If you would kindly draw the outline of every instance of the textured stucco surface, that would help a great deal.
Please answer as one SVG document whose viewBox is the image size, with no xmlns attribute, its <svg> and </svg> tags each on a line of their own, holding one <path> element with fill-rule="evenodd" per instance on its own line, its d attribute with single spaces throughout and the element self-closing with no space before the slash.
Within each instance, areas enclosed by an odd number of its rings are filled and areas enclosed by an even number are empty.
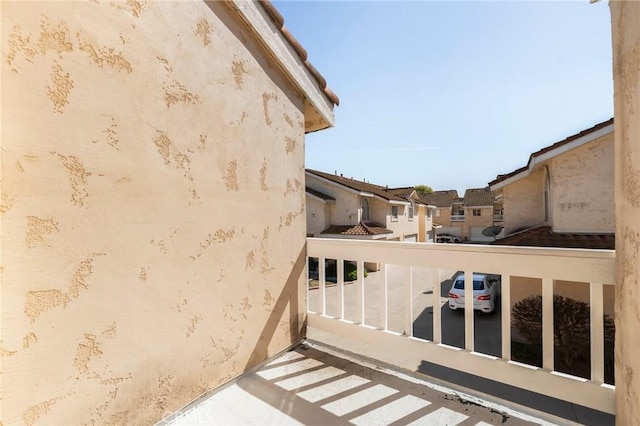
<svg viewBox="0 0 640 426">
<path fill-rule="evenodd" d="M 317 236 L 331 224 L 331 210 L 332 204 L 324 203 L 307 195 L 306 200 L 306 210 L 307 230 L 307 234 L 312 234 Z"/>
<path fill-rule="evenodd" d="M 503 188 L 504 228 L 505 236 L 516 231 L 539 225 L 544 222 L 544 201 L 543 197 L 544 187 L 544 171 L 537 171 L 528 176 L 513 183 Z"/>
<path fill-rule="evenodd" d="M 613 183 L 614 179 L 614 153 L 613 132 L 587 144 L 562 154 L 552 159 L 550 167 L 553 230 L 557 232 L 579 232 L 612 233 L 615 229 L 615 216 Z"/>
<path fill-rule="evenodd" d="M 149 424 L 299 339 L 303 325 L 302 271 L 305 263 L 304 158 L 304 130 L 303 101 L 222 2 L 1 2 L 2 30 L 1 275 L 1 424 Z"/>
<path fill-rule="evenodd" d="M 616 386 L 616 423 L 620 425 L 636 424 L 640 416 L 640 341 L 638 330 L 640 323 L 640 2 L 630 1 L 611 1 L 610 6 L 612 22 L 615 136 L 616 266 L 616 333 L 615 364 Z"/>
</svg>

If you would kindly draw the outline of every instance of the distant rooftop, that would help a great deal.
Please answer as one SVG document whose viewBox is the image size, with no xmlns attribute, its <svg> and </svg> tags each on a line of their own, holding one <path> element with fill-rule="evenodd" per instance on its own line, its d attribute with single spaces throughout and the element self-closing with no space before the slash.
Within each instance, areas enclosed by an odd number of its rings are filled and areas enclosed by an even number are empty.
<svg viewBox="0 0 640 426">
<path fill-rule="evenodd" d="M 574 248 L 587 249 L 602 249 L 615 250 L 615 236 L 611 233 L 602 234 L 592 233 L 557 233 L 552 231 L 551 227 L 547 226 L 541 226 L 518 232 L 493 242 L 490 244 L 498 245 L 541 247 Z"/>
</svg>

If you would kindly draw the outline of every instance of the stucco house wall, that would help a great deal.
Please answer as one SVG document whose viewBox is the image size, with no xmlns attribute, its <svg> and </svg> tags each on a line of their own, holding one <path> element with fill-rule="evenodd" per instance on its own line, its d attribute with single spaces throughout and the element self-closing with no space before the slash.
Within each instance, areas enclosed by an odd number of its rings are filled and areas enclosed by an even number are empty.
<svg viewBox="0 0 640 426">
<path fill-rule="evenodd" d="M 383 225 L 387 228 L 393 230 L 390 226 L 391 220 L 390 216 L 391 214 L 391 209 L 389 203 L 383 200 L 373 197 L 368 197 L 369 202 L 370 214 L 370 220 L 379 223 Z M 398 213 L 400 216 L 400 208 Z"/>
<path fill-rule="evenodd" d="M 438 223 L 444 226 L 450 226 L 450 221 L 451 211 L 450 207 L 438 207 L 435 212 L 434 215 L 434 220 Z"/>
<path fill-rule="evenodd" d="M 2 124 L 0 236 L 2 282 L 0 356 L 2 376 L 1 424 L 150 424 L 296 341 L 302 334 L 305 311 L 303 294 L 305 254 L 304 132 L 303 98 L 224 2 L 2 2 Z"/>
<path fill-rule="evenodd" d="M 465 219 L 463 229 L 463 236 L 471 240 L 471 228 L 481 227 L 484 228 L 489 227 L 493 225 L 493 206 L 488 207 L 465 207 Z M 481 216 L 473 216 L 473 210 L 476 209 L 480 210 Z"/>
<path fill-rule="evenodd" d="M 332 205 L 318 200 L 312 197 L 308 196 L 306 198 L 306 209 L 307 231 L 308 234 L 318 235 L 331 224 L 331 211 Z"/>
<path fill-rule="evenodd" d="M 538 225 L 544 222 L 544 201 L 543 197 L 544 189 L 544 171 L 540 170 L 529 175 L 503 188 L 504 227 L 504 231 L 506 235 L 518 230 Z"/>
<path fill-rule="evenodd" d="M 331 221 L 335 224 L 354 225 L 360 222 L 360 196 L 356 191 L 352 191 L 345 189 L 334 183 L 329 182 L 308 172 L 306 175 L 306 184 L 316 190 L 335 198 L 335 203 L 330 206 L 331 212 Z"/>
<path fill-rule="evenodd" d="M 615 232 L 614 177 L 614 153 L 613 132 L 594 141 L 553 158 L 550 166 L 553 230 L 559 232 Z"/>
</svg>

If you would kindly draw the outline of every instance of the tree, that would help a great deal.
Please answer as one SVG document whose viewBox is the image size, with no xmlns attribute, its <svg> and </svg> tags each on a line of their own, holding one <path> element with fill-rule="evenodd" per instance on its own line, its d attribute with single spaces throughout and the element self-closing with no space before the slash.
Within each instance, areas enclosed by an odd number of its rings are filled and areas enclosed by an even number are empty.
<svg viewBox="0 0 640 426">
<path fill-rule="evenodd" d="M 428 194 L 433 193 L 433 189 L 430 186 L 426 185 L 416 185 L 415 188 L 416 192 L 420 195 L 424 195 Z"/>
<path fill-rule="evenodd" d="M 588 303 L 578 301 L 574 299 L 555 295 L 553 299 L 554 339 L 554 350 L 561 356 L 565 366 L 571 366 L 574 360 L 581 355 L 590 352 L 590 308 Z M 512 320 L 515 327 L 519 330 L 520 334 L 528 339 L 532 344 L 542 346 L 542 297 L 538 295 L 525 298 L 515 304 L 512 311 Z M 615 330 L 614 321 L 606 314 L 604 320 L 605 341 L 613 341 Z"/>
</svg>

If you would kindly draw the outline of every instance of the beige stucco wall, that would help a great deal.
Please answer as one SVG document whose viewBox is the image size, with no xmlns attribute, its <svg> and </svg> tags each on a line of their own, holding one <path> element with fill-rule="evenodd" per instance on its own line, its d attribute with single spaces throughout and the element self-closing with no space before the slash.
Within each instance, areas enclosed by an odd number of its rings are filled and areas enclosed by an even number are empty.
<svg viewBox="0 0 640 426">
<path fill-rule="evenodd" d="M 550 161 L 552 224 L 554 231 L 561 232 L 614 232 L 615 228 L 614 185 L 614 153 L 613 132 L 587 144 L 557 156 Z"/>
<path fill-rule="evenodd" d="M 542 224 L 544 220 L 544 202 L 543 198 L 544 182 L 544 171 L 540 170 L 503 188 L 504 228 L 505 235 L 507 235 L 515 231 Z"/>
<path fill-rule="evenodd" d="M 451 208 L 449 207 L 438 207 L 434 213 L 434 221 L 439 224 L 446 227 L 451 226 L 450 215 L 451 217 Z"/>
<path fill-rule="evenodd" d="M 310 196 L 306 196 L 306 206 L 307 234 L 311 234 L 317 236 L 330 225 L 331 208 L 331 204 L 326 203 Z"/>
<path fill-rule="evenodd" d="M 484 228 L 489 227 L 493 225 L 493 206 L 489 207 L 465 207 L 465 219 L 463 229 L 463 238 L 471 239 L 471 228 L 480 227 Z M 473 216 L 473 210 L 478 208 L 481 212 L 481 216 Z"/>
<path fill-rule="evenodd" d="M 638 332 L 640 320 L 638 313 L 640 309 L 640 228 L 640 189 L 638 185 L 640 178 L 640 1 L 611 1 L 610 5 L 612 28 L 614 90 L 615 146 L 616 266 L 616 339 L 615 346 L 616 404 L 616 424 L 623 425 L 637 423 L 640 413 L 640 336 Z"/>
<path fill-rule="evenodd" d="M 418 234 L 418 227 L 419 223 L 417 214 L 415 209 L 413 219 L 409 219 L 408 215 L 409 205 L 401 205 L 393 204 L 398 207 L 398 220 L 392 220 L 391 211 L 391 204 L 388 204 L 387 228 L 394 232 L 393 236 L 389 236 L 389 238 L 393 238 L 400 237 L 401 242 L 405 236 L 410 236 Z"/>
<path fill-rule="evenodd" d="M 294 342 L 300 337 L 304 307 L 302 273 L 305 261 L 303 101 L 222 2 L 91 2 L 2 2 L 2 89 L 1 308 L 0 368 L 2 372 L 1 424 L 149 424 Z"/>
<path fill-rule="evenodd" d="M 333 225 L 356 225 L 360 220 L 360 197 L 358 193 L 344 188 L 334 183 L 325 180 L 309 173 L 306 176 L 306 185 L 311 188 L 335 198 L 335 203 L 331 205 L 331 220 Z M 370 215 L 371 213 L 371 202 L 370 204 Z"/>
</svg>

